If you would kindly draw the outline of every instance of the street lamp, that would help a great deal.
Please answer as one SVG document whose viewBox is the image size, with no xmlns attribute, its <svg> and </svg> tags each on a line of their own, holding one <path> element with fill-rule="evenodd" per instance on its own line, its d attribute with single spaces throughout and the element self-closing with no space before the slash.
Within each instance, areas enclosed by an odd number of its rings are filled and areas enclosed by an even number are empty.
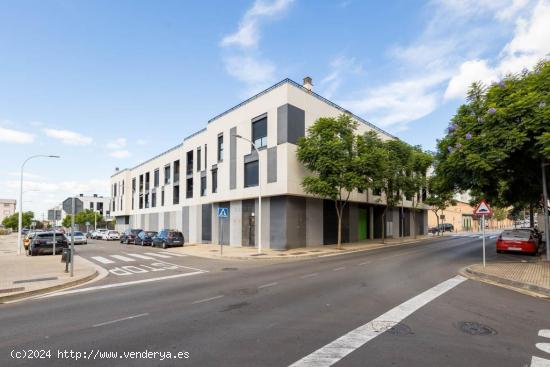
<svg viewBox="0 0 550 367">
<path fill-rule="evenodd" d="M 18 248 L 18 255 L 21 255 L 22 243 L 22 238 L 21 234 L 22 230 L 22 217 L 23 211 L 22 213 L 23 193 L 23 179 L 24 167 L 27 162 L 32 159 L 41 157 L 48 158 L 60 158 L 60 156 L 54 155 L 34 155 L 29 157 L 22 163 L 20 171 L 20 184 L 19 201 L 20 205 L 19 205 L 18 228 L 18 242 L 17 240 Z"/>
<path fill-rule="evenodd" d="M 242 135 L 235 134 L 234 137 L 241 139 L 250 143 L 256 152 L 258 156 L 258 170 L 259 192 L 258 196 L 259 202 L 258 225 L 259 230 L 258 239 L 258 254 L 262 254 L 262 199 L 261 190 L 262 186 L 261 167 L 261 161 L 259 151 L 254 143 L 250 140 L 241 136 Z"/>
</svg>

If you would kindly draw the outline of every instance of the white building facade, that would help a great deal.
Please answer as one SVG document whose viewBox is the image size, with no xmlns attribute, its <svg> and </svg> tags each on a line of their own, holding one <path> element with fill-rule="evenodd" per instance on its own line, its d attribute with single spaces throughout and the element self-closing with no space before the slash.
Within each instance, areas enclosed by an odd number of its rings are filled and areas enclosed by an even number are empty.
<svg viewBox="0 0 550 367">
<path fill-rule="evenodd" d="M 16 210 L 16 200 L 14 199 L 0 199 L 0 225 L 4 219 L 14 214 Z"/>
<path fill-rule="evenodd" d="M 83 209 L 86 210 L 86 209 L 94 211 L 103 216 L 105 220 L 111 220 L 111 198 L 103 196 L 96 194 L 88 195 L 81 194 L 74 196 L 83 202 Z M 68 215 L 72 213 L 65 212 L 62 208 L 61 204 L 49 210 L 49 212 L 54 210 L 61 211 L 61 221 Z M 72 198 L 71 196 L 66 199 Z"/>
<path fill-rule="evenodd" d="M 336 117 L 343 113 L 349 114 L 359 122 L 358 133 L 375 130 L 383 140 L 396 138 L 311 91 L 311 84 L 302 85 L 286 79 L 211 119 L 204 129 L 186 138 L 175 147 L 130 169 L 118 170 L 111 178 L 112 214 L 116 219 L 116 229 L 139 228 L 147 230 L 176 229 L 183 232 L 186 243 L 210 243 L 237 246 L 258 246 L 258 230 L 256 221 L 258 210 L 259 179 L 262 183 L 262 248 L 282 249 L 335 243 L 337 236 L 336 214 L 333 202 L 313 197 L 302 190 L 301 183 L 307 173 L 296 157 L 297 141 L 319 117 Z M 382 216 L 385 199 L 383 195 L 369 190 L 362 193 L 352 192 L 343 220 L 343 241 L 349 242 L 382 237 Z M 405 200 L 403 208 L 387 213 L 386 233 L 387 237 L 427 233 L 427 207 L 421 204 L 416 212 L 416 220 L 412 220 L 412 202 Z M 229 208 L 228 218 L 217 218 L 217 208 Z M 259 157 L 249 144 L 235 135 L 254 141 L 259 149 Z M 416 232 L 412 227 L 416 222 Z"/>
</svg>

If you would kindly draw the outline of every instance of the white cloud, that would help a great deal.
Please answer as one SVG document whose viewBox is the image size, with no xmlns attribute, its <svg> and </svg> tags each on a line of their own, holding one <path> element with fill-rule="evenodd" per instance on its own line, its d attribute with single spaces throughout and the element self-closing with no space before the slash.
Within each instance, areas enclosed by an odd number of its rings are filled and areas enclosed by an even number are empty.
<svg viewBox="0 0 550 367">
<path fill-rule="evenodd" d="M 110 155 L 111 156 L 115 158 L 120 158 L 118 159 L 126 158 L 131 156 L 131 153 L 127 150 L 115 150 L 111 152 Z"/>
<path fill-rule="evenodd" d="M 107 148 L 110 149 L 121 149 L 127 146 L 127 142 L 126 138 L 118 138 L 114 140 L 109 142 L 108 141 Z"/>
<path fill-rule="evenodd" d="M 32 134 L 17 130 L 5 128 L 0 127 L 0 141 L 2 141 L 10 143 L 25 144 L 34 142 L 35 136 Z"/>
<path fill-rule="evenodd" d="M 469 87 L 475 81 L 480 81 L 485 84 L 487 84 L 492 81 L 495 81 L 497 77 L 496 72 L 489 67 L 486 60 L 472 60 L 463 63 L 460 67 L 458 74 L 451 78 L 445 91 L 444 96 L 445 99 L 460 98 L 464 98 Z"/>
<path fill-rule="evenodd" d="M 353 57 L 338 56 L 332 60 L 330 64 L 331 70 L 329 74 L 321 80 L 320 85 L 322 89 L 322 93 L 325 97 L 330 99 L 341 85 L 345 77 L 351 75 L 359 75 L 364 73 L 362 65 Z"/>
<path fill-rule="evenodd" d="M 264 18 L 271 18 L 283 12 L 294 0 L 273 0 L 275 1 L 256 0 L 253 5 L 245 14 L 241 20 L 237 31 L 224 37 L 221 42 L 221 46 L 239 46 L 243 48 L 257 47 L 260 35 L 259 24 Z"/>
<path fill-rule="evenodd" d="M 274 81 L 275 77 L 275 67 L 271 62 L 248 56 L 233 56 L 225 59 L 226 69 L 229 74 L 235 78 L 247 84 L 248 88 L 247 93 L 253 93 L 263 88 Z"/>
<path fill-rule="evenodd" d="M 47 129 L 43 129 L 44 133 L 48 136 L 57 139 L 61 140 L 64 144 L 71 145 L 88 145 L 92 143 L 93 139 L 76 132 L 68 130 L 62 130 L 46 128 Z"/>
</svg>

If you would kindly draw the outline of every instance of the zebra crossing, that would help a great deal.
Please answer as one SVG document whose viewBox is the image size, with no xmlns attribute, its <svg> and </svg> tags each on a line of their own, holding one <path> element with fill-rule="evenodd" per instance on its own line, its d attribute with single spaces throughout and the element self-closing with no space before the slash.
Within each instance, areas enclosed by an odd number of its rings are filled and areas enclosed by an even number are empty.
<svg viewBox="0 0 550 367">
<path fill-rule="evenodd" d="M 458 238 L 475 238 L 482 239 L 484 235 L 480 234 L 452 234 L 451 237 Z M 496 239 L 498 236 L 498 234 L 485 234 L 485 238 L 488 239 Z"/>
<path fill-rule="evenodd" d="M 89 259 L 106 268 L 110 274 L 118 276 L 125 276 L 135 274 L 142 274 L 152 272 L 159 272 L 173 270 L 201 270 L 168 262 L 172 259 L 189 256 L 185 254 L 181 254 L 165 252 L 161 253 L 151 252 L 136 253 L 128 252 L 124 252 L 121 254 L 112 254 L 100 256 L 90 256 Z"/>
<path fill-rule="evenodd" d="M 168 259 L 174 257 L 185 257 L 189 255 L 170 253 L 171 254 L 164 253 L 162 254 L 150 252 L 144 252 L 143 254 L 133 253 L 124 253 L 124 255 L 114 254 L 115 255 L 95 256 L 91 256 L 91 259 L 101 264 L 113 264 L 118 261 L 125 262 L 135 262 L 136 259 L 141 260 L 151 260 Z"/>
</svg>

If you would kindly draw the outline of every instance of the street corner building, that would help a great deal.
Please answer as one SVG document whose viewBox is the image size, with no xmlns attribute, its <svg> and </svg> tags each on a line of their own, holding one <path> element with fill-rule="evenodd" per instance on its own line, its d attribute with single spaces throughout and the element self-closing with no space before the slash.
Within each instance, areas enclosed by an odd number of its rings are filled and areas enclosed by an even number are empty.
<svg viewBox="0 0 550 367">
<path fill-rule="evenodd" d="M 262 231 L 262 248 L 281 250 L 299 247 L 337 243 L 337 217 L 334 202 L 314 197 L 303 192 L 301 183 L 307 172 L 298 160 L 296 154 L 298 139 L 306 134 L 308 128 L 320 117 L 336 117 L 345 112 L 359 122 L 358 133 L 374 130 L 385 140 L 397 138 L 312 91 L 311 78 L 305 78 L 303 86 L 287 78 L 280 82 L 209 120 L 205 128 L 187 137 L 178 145 L 130 169 L 117 170 L 111 177 L 112 204 L 111 213 L 116 219 L 116 229 L 141 228 L 146 230 L 177 229 L 183 232 L 186 243 L 205 243 L 257 247 L 259 231 Z M 353 192 L 343 218 L 343 242 L 353 242 L 383 237 L 384 193 L 368 190 L 362 193 Z M 411 201 L 405 199 L 402 207 L 387 211 L 386 224 L 386 237 L 427 233 L 427 207 L 421 203 L 414 212 Z M 257 221 L 261 180 L 262 221 L 260 229 Z M 228 208 L 227 217 L 218 217 L 218 208 Z M 237 135 L 254 142 L 258 149 L 259 156 L 248 142 Z M 418 193 L 420 203 L 423 195 Z"/>
</svg>

